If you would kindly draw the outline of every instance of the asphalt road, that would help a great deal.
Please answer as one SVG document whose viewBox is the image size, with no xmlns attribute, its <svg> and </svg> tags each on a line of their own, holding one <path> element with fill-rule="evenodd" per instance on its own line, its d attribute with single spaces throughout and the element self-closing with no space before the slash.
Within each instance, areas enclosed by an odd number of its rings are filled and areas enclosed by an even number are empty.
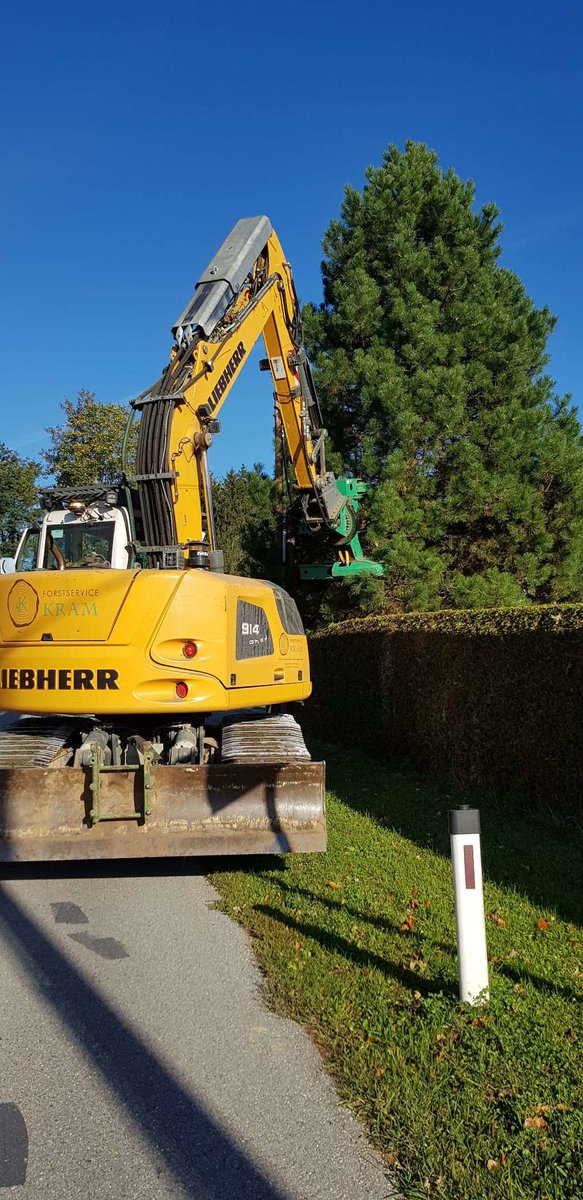
<svg viewBox="0 0 583 1200">
<path fill-rule="evenodd" d="M 300 1027 L 268 1012 L 261 1004 L 259 975 L 245 933 L 212 907 L 216 894 L 195 865 L 154 862 L 144 864 L 24 866 L 3 867 L 0 885 L 0 1187 L 25 1200 L 191 1198 L 213 1200 L 383 1200 L 391 1191 L 384 1166 L 365 1142 L 353 1117 L 340 1104 L 309 1038 Z"/>
</svg>

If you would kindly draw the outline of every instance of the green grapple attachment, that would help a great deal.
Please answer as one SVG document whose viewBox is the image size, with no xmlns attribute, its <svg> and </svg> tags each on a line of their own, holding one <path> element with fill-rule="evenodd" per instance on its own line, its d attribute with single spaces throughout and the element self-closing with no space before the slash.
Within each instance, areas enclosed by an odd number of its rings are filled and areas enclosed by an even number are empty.
<svg viewBox="0 0 583 1200">
<path fill-rule="evenodd" d="M 350 578 L 366 576 L 381 577 L 385 574 L 383 565 L 365 557 L 360 540 L 358 528 L 358 516 L 359 500 L 371 490 L 370 485 L 354 477 L 343 477 L 334 481 L 339 492 L 346 499 L 338 514 L 334 528 L 337 535 L 336 547 L 338 558 L 332 563 L 301 564 L 299 570 L 300 578 L 306 580 L 320 580 Z"/>
</svg>

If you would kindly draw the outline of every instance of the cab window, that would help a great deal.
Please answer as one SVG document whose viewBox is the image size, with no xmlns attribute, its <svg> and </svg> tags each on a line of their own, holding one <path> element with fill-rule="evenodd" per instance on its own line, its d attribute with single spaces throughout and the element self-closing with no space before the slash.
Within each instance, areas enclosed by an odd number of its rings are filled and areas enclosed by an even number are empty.
<svg viewBox="0 0 583 1200">
<path fill-rule="evenodd" d="M 40 538 L 40 530 L 31 528 L 27 531 L 17 556 L 15 567 L 15 571 L 31 571 L 37 568 L 39 542 Z"/>
<path fill-rule="evenodd" d="M 43 567 L 48 570 L 85 566 L 91 567 L 110 566 L 112 557 L 115 522 L 104 521 L 93 525 L 83 522 L 48 526 Z"/>
</svg>

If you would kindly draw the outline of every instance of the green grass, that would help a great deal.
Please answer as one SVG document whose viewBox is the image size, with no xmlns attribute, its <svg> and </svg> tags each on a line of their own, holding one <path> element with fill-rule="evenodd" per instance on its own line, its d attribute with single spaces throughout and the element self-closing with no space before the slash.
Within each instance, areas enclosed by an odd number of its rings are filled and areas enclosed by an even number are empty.
<svg viewBox="0 0 583 1200">
<path fill-rule="evenodd" d="M 329 748 L 329 849 L 327 855 L 267 860 L 212 874 L 226 910 L 250 931 L 264 976 L 267 1002 L 276 1010 L 305 1024 L 320 1049 L 345 1102 L 356 1112 L 393 1168 L 402 1197 L 443 1197 L 449 1200 L 580 1200 L 583 1195 L 581 1149 L 583 1145 L 581 1007 L 583 976 L 581 913 L 581 860 L 579 831 L 554 823 L 551 814 L 534 816 L 484 803 L 482 822 L 491 1001 L 482 1011 L 458 1004 L 451 869 L 448 857 L 447 808 L 460 800 L 441 785 L 372 760 Z"/>
</svg>

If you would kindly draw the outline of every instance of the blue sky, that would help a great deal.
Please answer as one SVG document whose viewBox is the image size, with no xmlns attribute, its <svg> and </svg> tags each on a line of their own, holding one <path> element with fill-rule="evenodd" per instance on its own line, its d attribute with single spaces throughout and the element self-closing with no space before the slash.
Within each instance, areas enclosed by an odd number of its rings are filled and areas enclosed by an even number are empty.
<svg viewBox="0 0 583 1200">
<path fill-rule="evenodd" d="M 168 356 L 171 324 L 191 293 L 198 274 L 239 216 L 268 213 L 291 260 L 301 300 L 320 300 L 321 237 L 330 219 L 338 214 L 345 183 L 361 186 L 366 165 L 379 163 L 386 144 L 416 138 L 436 148 L 442 163 L 475 180 L 478 202 L 497 201 L 505 226 L 503 263 L 519 273 L 536 304 L 548 304 L 560 321 L 550 343 L 552 373 L 560 390 L 583 402 L 583 370 L 580 341 L 583 264 L 583 12 L 580 3 L 509 0 L 482 5 L 445 0 L 397 5 L 377 0 L 236 4 L 197 5 L 101 0 L 98 5 L 33 0 L 12 5 L 2 20 L 1 123 L 0 440 L 31 457 L 46 443 L 44 428 L 59 421 L 59 402 L 84 386 L 104 401 L 125 401 L 157 377 Z M 223 432 L 213 447 L 212 470 L 271 460 L 272 404 L 268 377 L 248 368 L 223 410 Z"/>
</svg>

